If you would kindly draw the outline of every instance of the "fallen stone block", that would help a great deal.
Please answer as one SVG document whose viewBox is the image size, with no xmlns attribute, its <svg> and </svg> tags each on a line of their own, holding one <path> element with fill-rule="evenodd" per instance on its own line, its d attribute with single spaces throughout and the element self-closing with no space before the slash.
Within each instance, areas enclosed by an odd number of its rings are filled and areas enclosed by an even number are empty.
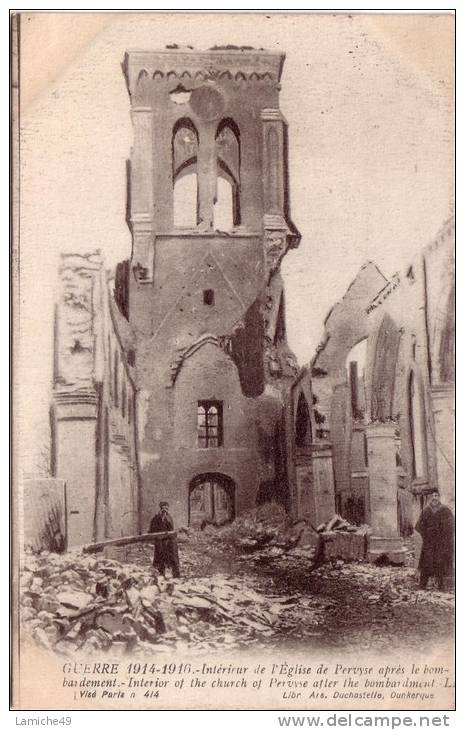
<svg viewBox="0 0 465 730">
<path fill-rule="evenodd" d="M 108 611 L 106 611 L 101 613 L 96 617 L 95 622 L 96 627 L 101 628 L 111 634 L 115 634 L 124 632 L 126 628 L 123 615 Z"/>
<path fill-rule="evenodd" d="M 92 601 L 93 597 L 87 593 L 80 591 L 65 591 L 57 594 L 56 598 L 63 606 L 68 607 L 72 609 L 80 609 L 84 608 L 89 605 Z"/>
<path fill-rule="evenodd" d="M 153 584 L 154 585 L 149 585 L 144 587 L 140 592 L 140 598 L 148 601 L 152 603 L 158 599 L 160 595 L 160 591 L 157 585 Z"/>
</svg>

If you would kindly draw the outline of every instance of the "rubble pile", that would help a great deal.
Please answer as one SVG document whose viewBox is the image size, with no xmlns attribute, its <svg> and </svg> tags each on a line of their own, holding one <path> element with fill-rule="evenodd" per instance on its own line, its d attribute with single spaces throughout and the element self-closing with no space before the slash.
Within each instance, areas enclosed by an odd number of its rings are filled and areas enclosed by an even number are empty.
<svg viewBox="0 0 465 730">
<path fill-rule="evenodd" d="M 293 523 L 283 507 L 275 503 L 271 502 L 248 512 L 230 524 L 220 528 L 208 527 L 207 532 L 214 539 L 230 542 L 237 552 L 242 553 L 241 559 L 258 566 L 274 563 L 291 564 L 296 560 L 304 560 L 307 566 L 314 568 L 325 559 L 329 560 L 341 558 L 351 561 L 365 561 L 367 552 L 367 539 L 371 529 L 368 525 L 355 526 L 337 514 L 315 529 L 304 520 Z"/>
<path fill-rule="evenodd" d="M 241 518 L 236 536 L 234 524 L 222 529 L 178 531 L 182 579 L 174 580 L 155 576 L 151 564 L 153 547 L 148 544 L 137 544 L 121 550 L 121 555 L 84 554 L 76 550 L 61 555 L 50 553 L 26 554 L 22 562 L 20 592 L 22 636 L 30 636 L 41 645 L 66 655 L 108 652 L 109 656 L 124 654 L 155 657 L 160 654 L 186 651 L 201 655 L 249 646 L 264 652 L 284 646 L 341 648 L 349 646 L 383 651 L 387 648 L 426 645 L 432 637 L 445 642 L 452 631 L 454 616 L 453 593 L 436 591 L 433 583 L 427 591 L 418 590 L 418 578 L 413 567 L 379 566 L 333 558 L 319 564 L 308 559 L 315 547 L 303 544 L 306 534 L 315 536 L 316 532 L 303 524 L 275 523 L 279 536 L 299 535 L 299 543 L 270 558 L 271 550 L 280 546 L 267 544 L 247 552 L 234 542 L 272 528 L 269 522 L 249 516 Z M 325 535 L 355 536 L 358 532 L 341 530 L 319 532 L 321 545 Z M 228 530 L 228 540 L 219 536 Z"/>
<path fill-rule="evenodd" d="M 318 537 L 313 529 L 303 521 L 293 524 L 282 506 L 274 502 L 270 502 L 247 512 L 232 523 L 217 529 L 216 534 L 218 539 L 224 541 L 232 543 L 239 553 L 243 553 L 242 559 L 257 564 L 262 564 L 277 560 L 281 562 L 298 558 L 314 559 L 317 553 Z"/>
<path fill-rule="evenodd" d="M 331 579 L 336 585 L 340 585 L 342 581 L 356 578 L 358 592 L 363 595 L 364 602 L 372 605 L 393 606 L 411 604 L 417 605 L 421 604 L 440 605 L 447 608 L 452 608 L 454 601 L 454 596 L 452 592 L 442 592 L 435 590 L 433 586 L 427 591 L 418 591 L 418 580 L 415 569 L 411 567 L 402 568 L 386 565 L 381 568 L 369 563 L 357 564 L 350 564 L 338 559 L 330 565 L 323 566 L 316 571 L 316 578 L 322 577 Z"/>
<path fill-rule="evenodd" d="M 173 580 L 156 577 L 150 567 L 115 561 L 107 558 L 82 555 L 77 552 L 60 555 L 44 552 L 38 555 L 26 554 L 21 571 L 21 620 L 24 631 L 43 646 L 64 654 L 101 652 L 154 654 L 181 649 L 210 650 L 227 646 L 231 648 L 264 640 L 289 629 L 293 622 L 292 611 L 297 616 L 300 609 L 300 596 L 261 595 L 252 586 L 255 582 L 229 578 L 220 574 L 204 578 Z M 318 606 L 316 606 L 313 624 L 318 625 Z"/>
<path fill-rule="evenodd" d="M 282 505 L 273 501 L 266 503 L 248 511 L 237 517 L 233 522 L 221 527 L 217 531 L 223 540 L 231 540 L 235 542 L 240 539 L 263 539 L 265 535 L 270 537 L 275 537 L 279 534 L 285 532 L 290 523 L 289 516 Z"/>
</svg>

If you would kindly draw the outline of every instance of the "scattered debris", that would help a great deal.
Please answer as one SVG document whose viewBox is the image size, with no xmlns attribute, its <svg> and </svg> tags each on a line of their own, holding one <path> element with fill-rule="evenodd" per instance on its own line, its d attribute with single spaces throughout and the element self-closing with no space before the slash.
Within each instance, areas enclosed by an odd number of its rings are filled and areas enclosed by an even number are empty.
<svg viewBox="0 0 465 730">
<path fill-rule="evenodd" d="M 76 550 L 63 554 L 45 552 L 25 554 L 20 573 L 21 617 L 23 630 L 42 646 L 65 655 L 98 652 L 147 656 L 184 650 L 202 654 L 254 645 L 262 651 L 292 644 L 312 648 L 370 647 L 376 650 L 424 646 L 432 640 L 447 642 L 451 635 L 454 619 L 454 593 L 420 589 L 414 567 L 375 566 L 365 562 L 350 562 L 337 558 L 318 562 L 315 551 L 322 548 L 326 534 L 354 539 L 358 533 L 344 529 L 344 521 L 332 523 L 340 528 L 318 533 L 305 523 L 292 524 L 278 505 L 265 505 L 222 528 L 208 526 L 205 530 L 179 529 L 178 534 L 182 579 L 166 579 L 155 574 L 151 565 L 152 545 L 140 543 L 112 549 L 121 551 L 117 560 L 101 555 L 84 554 Z"/>
<path fill-rule="evenodd" d="M 147 559 L 145 567 L 132 563 L 123 564 L 104 557 L 95 558 L 76 552 L 63 555 L 45 553 L 27 555 L 21 570 L 21 617 L 24 628 L 41 645 L 65 654 L 116 649 L 122 652 L 156 652 L 162 648 L 174 648 L 180 644 L 185 647 L 208 651 L 227 642 L 229 646 L 241 646 L 284 630 L 280 622 L 284 614 L 298 605 L 300 596 L 288 597 L 286 604 L 276 602 L 273 595 L 264 596 L 242 578 L 233 578 L 222 575 L 184 580 L 166 579 L 155 575 Z"/>
<path fill-rule="evenodd" d="M 296 523 L 292 522 L 282 506 L 274 502 L 269 502 L 250 511 L 238 518 L 232 523 L 215 530 L 216 535 L 219 540 L 232 543 L 238 551 L 244 553 L 242 559 L 258 564 L 278 560 L 286 560 L 296 558 L 311 561 L 321 558 L 321 552 L 319 548 L 320 541 L 316 531 L 303 520 Z"/>
</svg>

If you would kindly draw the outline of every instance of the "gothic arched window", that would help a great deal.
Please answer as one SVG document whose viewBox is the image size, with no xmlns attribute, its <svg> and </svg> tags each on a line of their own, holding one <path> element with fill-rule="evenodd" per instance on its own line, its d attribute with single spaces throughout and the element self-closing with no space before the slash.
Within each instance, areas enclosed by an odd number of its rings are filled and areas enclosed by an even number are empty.
<svg viewBox="0 0 465 730">
<path fill-rule="evenodd" d="M 218 401 L 199 401 L 197 415 L 198 445 L 203 448 L 219 447 L 223 445 L 223 413 L 222 402 Z"/>
<path fill-rule="evenodd" d="M 408 389 L 409 421 L 412 456 L 412 467 L 413 477 L 418 479 L 426 476 L 426 447 L 424 427 L 423 405 L 421 387 L 418 376 L 412 371 L 409 376 Z"/>
<path fill-rule="evenodd" d="M 241 221 L 240 202 L 240 134 L 237 126 L 232 119 L 224 119 L 217 128 L 216 139 L 217 171 L 217 185 L 214 212 L 214 227 L 219 230 L 229 230 L 233 227 L 239 225 Z"/>
<path fill-rule="evenodd" d="M 196 227 L 198 223 L 198 190 L 197 167 L 198 145 L 198 133 L 193 123 L 187 118 L 179 119 L 174 127 L 172 139 L 172 168 L 173 190 L 173 210 L 175 227 Z"/>
</svg>

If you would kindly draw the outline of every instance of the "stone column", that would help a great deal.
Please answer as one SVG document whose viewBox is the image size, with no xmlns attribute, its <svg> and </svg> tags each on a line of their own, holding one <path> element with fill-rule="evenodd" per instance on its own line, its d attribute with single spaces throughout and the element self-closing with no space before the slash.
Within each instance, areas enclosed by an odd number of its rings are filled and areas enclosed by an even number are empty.
<svg viewBox="0 0 465 730">
<path fill-rule="evenodd" d="M 335 514 L 335 496 L 332 451 L 332 445 L 328 443 L 315 443 L 312 447 L 313 481 L 314 508 L 315 520 L 315 527 L 324 522 L 326 522 Z"/>
<path fill-rule="evenodd" d="M 297 519 L 308 519 L 313 525 L 315 521 L 314 510 L 313 487 L 312 461 L 310 452 L 296 455 L 295 470 L 295 487 L 296 491 L 295 498 L 295 513 L 294 517 Z"/>
<path fill-rule="evenodd" d="M 397 521 L 397 483 L 395 429 L 394 423 L 368 423 L 366 430 L 368 453 L 368 463 L 370 507 L 372 534 L 369 541 L 368 558 L 373 561 L 385 554 L 393 562 L 404 563 L 406 551 L 398 534 Z"/>
<path fill-rule="evenodd" d="M 216 145 L 215 141 L 214 128 L 212 124 L 205 124 L 199 131 L 199 139 L 198 160 L 197 164 L 198 170 L 198 192 L 199 214 L 199 227 L 204 230 L 209 230 L 213 229 L 214 217 L 214 202 L 216 195 L 217 178 Z"/>
<path fill-rule="evenodd" d="M 66 482 L 66 505 L 67 543 L 68 547 L 93 542 L 96 534 L 95 521 L 98 489 L 96 461 L 98 457 L 96 435 L 98 408 L 97 393 L 88 392 L 59 392 L 54 394 L 55 438 L 54 450 L 55 456 L 55 475 Z"/>
<path fill-rule="evenodd" d="M 434 416 L 434 430 L 436 450 L 437 484 L 443 503 L 454 509 L 455 499 L 454 485 L 455 477 L 454 465 L 455 461 L 454 445 L 455 425 L 454 389 L 449 385 L 433 387 L 431 391 L 433 416 Z"/>
</svg>

